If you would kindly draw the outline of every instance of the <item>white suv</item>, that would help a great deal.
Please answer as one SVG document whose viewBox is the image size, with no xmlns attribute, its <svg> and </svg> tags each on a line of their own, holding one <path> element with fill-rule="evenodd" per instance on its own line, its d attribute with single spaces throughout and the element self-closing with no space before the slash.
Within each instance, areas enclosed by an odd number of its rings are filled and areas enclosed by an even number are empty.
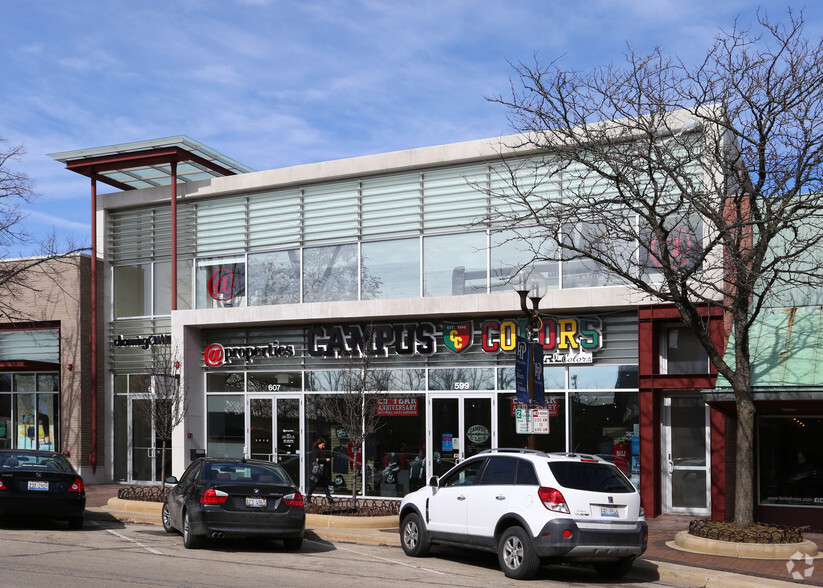
<svg viewBox="0 0 823 588">
<path fill-rule="evenodd" d="M 459 546 L 496 552 L 503 572 L 509 577 L 523 579 L 533 577 L 541 563 L 591 562 L 600 575 L 617 579 L 628 573 L 634 560 L 647 549 L 648 530 L 638 491 L 616 466 L 594 455 L 547 453 L 525 449 L 490 449 L 463 461 L 440 478 L 432 477 L 429 485 L 405 496 L 399 509 L 401 546 L 408 556 L 419 557 L 427 555 L 432 544 Z"/>
</svg>

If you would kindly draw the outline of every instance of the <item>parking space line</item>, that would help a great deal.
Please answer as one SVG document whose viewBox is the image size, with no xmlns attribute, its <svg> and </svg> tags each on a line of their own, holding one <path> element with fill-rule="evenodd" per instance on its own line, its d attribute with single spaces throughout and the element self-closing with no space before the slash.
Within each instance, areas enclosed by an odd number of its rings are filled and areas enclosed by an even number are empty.
<svg viewBox="0 0 823 588">
<path fill-rule="evenodd" d="M 335 548 L 339 550 L 345 551 L 384 562 L 403 566 L 443 575 L 447 575 L 446 572 L 439 571 L 413 564 L 406 563 L 399 561 L 381 557 L 345 548 L 335 544 Z"/>
<path fill-rule="evenodd" d="M 144 544 L 134 539 L 128 537 L 118 532 L 111 529 L 105 529 L 110 533 L 114 535 L 127 541 L 131 542 L 144 549 L 154 554 L 160 555 L 164 555 L 163 553 Z"/>
</svg>

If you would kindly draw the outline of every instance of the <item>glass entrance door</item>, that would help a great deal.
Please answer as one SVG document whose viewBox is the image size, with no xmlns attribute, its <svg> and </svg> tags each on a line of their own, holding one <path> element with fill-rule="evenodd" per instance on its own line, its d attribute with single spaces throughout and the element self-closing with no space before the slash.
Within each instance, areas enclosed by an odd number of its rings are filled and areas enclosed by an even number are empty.
<svg viewBox="0 0 823 588">
<path fill-rule="evenodd" d="M 131 454 L 131 481 L 158 482 L 171 475 L 171 439 L 166 439 L 166 450 L 165 473 L 160 471 L 163 466 L 162 457 L 162 438 L 157 437 L 152 416 L 157 412 L 152 406 L 154 400 L 145 398 L 130 398 L 130 413 L 132 449 Z"/>
<path fill-rule="evenodd" d="M 496 436 L 496 424 L 493 419 L 496 415 L 494 395 L 480 395 L 468 393 L 454 396 L 439 396 L 430 398 L 429 423 L 429 435 L 427 453 L 430 457 L 429 470 L 434 475 L 440 476 L 457 463 L 484 450 L 495 446 Z"/>
<path fill-rule="evenodd" d="M 702 516 L 710 515 L 710 474 L 707 465 L 710 461 L 709 428 L 709 408 L 701 397 L 673 397 L 664 397 L 662 420 L 663 464 L 662 486 L 663 490 L 663 512 L 690 514 Z"/>
<path fill-rule="evenodd" d="M 252 458 L 278 462 L 283 466 L 296 483 L 300 484 L 300 468 L 301 438 L 300 431 L 301 413 L 300 399 L 296 397 L 283 397 L 261 396 L 259 397 L 249 397 L 246 413 L 248 417 L 246 446 L 248 450 L 247 455 Z"/>
</svg>

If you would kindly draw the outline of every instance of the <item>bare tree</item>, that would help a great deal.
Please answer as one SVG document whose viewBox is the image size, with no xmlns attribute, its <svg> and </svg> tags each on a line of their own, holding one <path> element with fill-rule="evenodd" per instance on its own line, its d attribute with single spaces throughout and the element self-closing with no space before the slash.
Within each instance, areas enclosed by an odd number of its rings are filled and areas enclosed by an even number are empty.
<svg viewBox="0 0 823 588">
<path fill-rule="evenodd" d="M 328 420 L 337 424 L 344 429 L 354 448 L 362 448 L 367 438 L 376 433 L 382 426 L 382 419 L 378 410 L 381 400 L 385 398 L 384 392 L 389 388 L 390 374 L 388 370 L 373 369 L 371 362 L 372 356 L 369 352 L 361 353 L 358 358 L 355 351 L 350 357 L 348 366 L 339 372 L 335 388 L 342 391 L 338 394 L 329 394 L 318 398 L 319 407 Z M 361 469 L 363 463 L 353 463 L 354 476 L 352 486 L 352 505 L 356 508 L 358 472 L 361 474 L 361 486 L 365 484 L 364 473 Z M 355 450 L 355 455 L 362 455 L 362 451 Z M 367 335 L 366 340 L 371 340 Z"/>
<path fill-rule="evenodd" d="M 162 487 L 165 488 L 166 468 L 166 453 L 174 428 L 182 423 L 188 409 L 188 401 L 186 391 L 181 385 L 180 376 L 180 363 L 170 345 L 163 345 L 153 348 L 152 357 L 146 371 L 141 377 L 139 383 L 140 391 L 134 396 L 143 402 L 133 403 L 138 412 L 153 429 L 155 437 L 161 440 L 161 468 Z"/>
<path fill-rule="evenodd" d="M 627 49 L 624 62 L 583 73 L 561 69 L 559 59 L 546 66 L 517 64 L 510 97 L 495 96 L 488 99 L 508 107 L 513 127 L 524 135 L 518 147 L 538 153 L 535 157 L 497 166 L 504 189 L 492 191 L 498 205 L 488 222 L 508 228 L 528 246 L 531 262 L 563 263 L 563 280 L 598 281 L 629 284 L 652 300 L 674 304 L 685 324 L 694 332 L 714 365 L 735 391 L 737 419 L 735 521 L 746 525 L 754 521 L 753 443 L 755 410 L 751 381 L 750 330 L 765 306 L 788 302 L 791 293 L 820 284 L 821 269 L 815 258 L 823 237 L 823 193 L 820 188 L 823 157 L 823 44 L 805 39 L 803 17 L 789 13 L 785 23 L 774 22 L 758 12 L 755 27 L 720 31 L 703 61 L 694 66 L 668 56 L 658 47 L 646 56 Z M 715 342 L 700 311 L 710 304 L 725 310 L 729 341 Z"/>
<path fill-rule="evenodd" d="M 71 257 L 76 253 L 89 250 L 71 243 L 66 244 L 65 250 L 60 251 L 54 234 L 37 244 L 23 227 L 26 216 L 22 206 L 32 203 L 36 197 L 29 177 L 12 166 L 26 153 L 22 146 L 6 147 L 6 140 L 0 139 L 0 259 L 4 260 L 0 273 L 0 316 L 9 321 L 19 321 L 32 320 L 32 313 L 14 303 L 25 290 L 40 294 L 46 290 L 36 288 L 33 284 L 32 273 L 51 275 L 55 285 L 61 286 L 59 266 L 50 262 Z M 33 247 L 36 255 L 23 258 L 14 257 L 21 248 L 28 249 Z"/>
</svg>

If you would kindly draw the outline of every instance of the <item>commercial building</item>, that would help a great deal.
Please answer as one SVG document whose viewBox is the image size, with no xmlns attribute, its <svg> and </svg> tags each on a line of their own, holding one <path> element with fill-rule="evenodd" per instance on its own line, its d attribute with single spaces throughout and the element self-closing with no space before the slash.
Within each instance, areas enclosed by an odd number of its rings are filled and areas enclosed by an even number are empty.
<svg viewBox="0 0 823 588">
<path fill-rule="evenodd" d="M 515 392 L 515 338 L 525 323 L 508 277 L 529 258 L 515 236 L 483 220 L 494 205 L 489 187 L 500 182 L 502 162 L 534 155 L 508 146 L 509 138 L 483 140 L 255 172 L 186 137 L 171 138 L 52 155 L 70 170 L 92 177 L 95 249 L 103 262 L 104 293 L 99 305 L 104 333 L 97 348 L 106 360 L 99 397 L 106 403 L 104 479 L 147 484 L 180 472 L 195 455 L 249 456 L 280 461 L 304 489 L 308 486 L 308 454 L 316 437 L 326 437 L 333 460 L 334 492 L 351 495 L 355 471 L 365 471 L 364 496 L 399 497 L 462 459 L 490 447 L 522 447 L 528 441 L 518 428 Z M 727 462 L 734 416 L 706 403 L 700 391 L 713 388 L 715 378 L 705 353 L 671 307 L 655 304 L 582 261 L 547 261 L 534 268 L 545 276 L 550 288 L 541 303 L 548 432 L 534 437 L 542 450 L 594 453 L 612 460 L 640 486 L 647 513 L 677 512 L 726 518 L 734 483 Z M 187 397 L 186 417 L 171 437 L 167 472 L 160 471 L 159 449 L 162 440 L 140 414 L 158 354 L 164 354 Z M 361 447 L 354 447 L 344 426 L 328 418 L 328 399 L 348 394 L 365 355 L 376 377 L 378 428 Z M 704 311 L 719 342 L 724 338 L 722 315 L 709 306 Z M 119 188 L 115 193 L 97 195 L 98 181 Z"/>
<path fill-rule="evenodd" d="M 0 265 L 4 277 L 2 311 L 0 323 L 0 448 L 19 448 L 69 451 L 71 460 L 82 472 L 97 454 L 104 452 L 104 438 L 92 434 L 97 424 L 103 425 L 104 404 L 94 406 L 90 394 L 92 376 L 95 372 L 90 344 L 91 311 L 88 302 L 91 295 L 91 256 L 73 255 L 65 258 L 29 258 L 4 260 Z"/>
</svg>

